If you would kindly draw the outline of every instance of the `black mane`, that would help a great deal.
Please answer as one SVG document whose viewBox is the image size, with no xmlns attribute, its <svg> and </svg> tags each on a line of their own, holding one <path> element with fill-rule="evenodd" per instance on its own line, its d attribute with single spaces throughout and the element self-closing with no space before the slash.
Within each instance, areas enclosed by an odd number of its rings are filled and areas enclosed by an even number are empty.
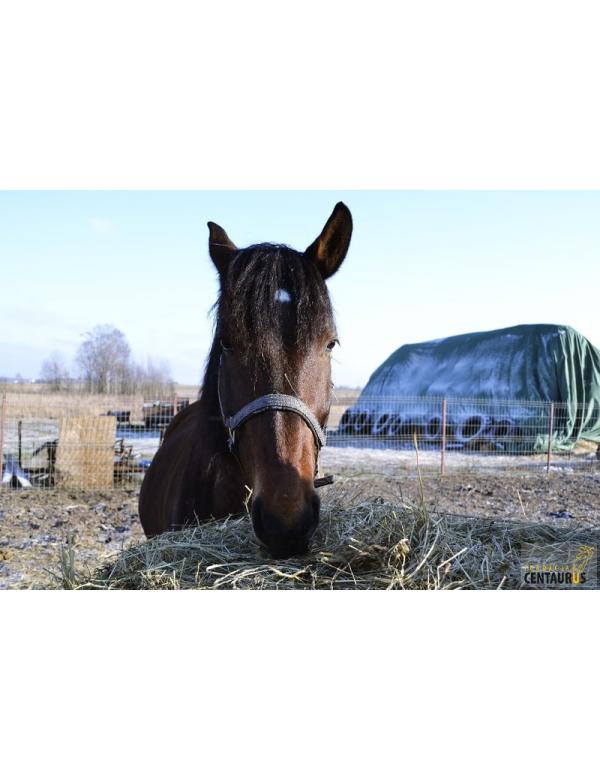
<svg viewBox="0 0 600 780">
<path fill-rule="evenodd" d="M 288 346 L 302 349 L 333 326 L 333 315 L 327 290 L 319 270 L 311 259 L 285 245 L 262 243 L 239 251 L 231 263 L 222 287 L 217 307 L 216 338 L 234 342 L 237 350 L 247 357 L 252 353 L 275 356 Z M 276 296 L 279 290 L 285 290 L 292 300 L 288 303 L 277 302 Z"/>
</svg>

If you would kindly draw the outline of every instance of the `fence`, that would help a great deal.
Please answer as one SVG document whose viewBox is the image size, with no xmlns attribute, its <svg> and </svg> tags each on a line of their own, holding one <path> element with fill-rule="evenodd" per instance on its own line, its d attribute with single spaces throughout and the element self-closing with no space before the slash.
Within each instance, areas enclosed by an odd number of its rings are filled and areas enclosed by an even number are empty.
<svg viewBox="0 0 600 780">
<path fill-rule="evenodd" d="M 584 438 L 586 431 L 592 431 L 597 439 L 600 432 L 600 410 L 594 406 L 540 401 L 496 400 L 470 398 L 384 397 L 361 398 L 342 412 L 336 427 L 328 436 L 328 448 L 351 448 L 357 460 L 369 461 L 374 468 L 378 462 L 387 468 L 414 469 L 419 461 L 420 469 L 442 475 L 451 470 L 488 470 L 531 469 L 548 471 L 563 469 L 600 471 L 597 444 Z M 330 458 L 331 463 L 344 462 L 344 457 Z"/>
<path fill-rule="evenodd" d="M 53 487 L 80 488 L 107 488 L 140 482 L 160 443 L 164 431 L 177 412 L 188 406 L 192 399 L 173 397 L 167 399 L 146 401 L 140 396 L 111 396 L 91 394 L 31 393 L 0 393 L 0 484 L 5 488 Z"/>
<path fill-rule="evenodd" d="M 600 473 L 596 444 L 577 439 L 577 433 L 586 429 L 597 410 L 588 407 L 536 401 L 386 397 L 368 398 L 347 397 L 336 401 L 330 417 L 327 445 L 320 458 L 324 468 L 394 473 L 414 471 L 418 458 L 420 470 L 443 475 L 452 471 L 531 469 Z M 147 401 L 137 396 L 108 397 L 102 396 L 63 397 L 46 394 L 33 398 L 30 394 L 6 393 L 0 395 L 0 445 L 1 481 L 4 488 L 54 487 L 79 488 L 108 488 L 139 484 L 159 445 L 165 429 L 174 415 L 193 399 L 175 398 Z"/>
</svg>

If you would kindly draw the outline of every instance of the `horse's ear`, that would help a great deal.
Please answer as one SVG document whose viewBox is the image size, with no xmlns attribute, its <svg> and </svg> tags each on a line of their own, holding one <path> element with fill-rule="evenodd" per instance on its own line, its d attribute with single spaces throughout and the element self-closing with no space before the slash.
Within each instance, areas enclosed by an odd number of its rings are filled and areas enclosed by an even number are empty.
<svg viewBox="0 0 600 780">
<path fill-rule="evenodd" d="M 349 248 L 353 225 L 351 213 L 344 203 L 338 202 L 320 235 L 305 251 L 305 255 L 312 258 L 318 267 L 324 279 L 328 278 L 336 272 L 342 263 Z"/>
<path fill-rule="evenodd" d="M 210 256 L 220 275 L 224 275 L 231 260 L 238 251 L 237 247 L 233 243 L 226 234 L 225 230 L 218 225 L 210 221 L 207 223 L 209 230 L 209 250 Z"/>
</svg>

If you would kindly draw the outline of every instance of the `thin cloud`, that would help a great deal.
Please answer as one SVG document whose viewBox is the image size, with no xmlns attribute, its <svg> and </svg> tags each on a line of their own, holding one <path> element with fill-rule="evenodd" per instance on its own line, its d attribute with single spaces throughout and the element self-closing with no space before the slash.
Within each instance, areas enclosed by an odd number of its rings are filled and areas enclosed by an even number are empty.
<svg viewBox="0 0 600 780">
<path fill-rule="evenodd" d="M 92 231 L 96 233 L 100 233 L 104 234 L 112 232 L 114 229 L 114 225 L 110 220 L 98 217 L 93 217 L 89 219 L 89 225 Z"/>
</svg>

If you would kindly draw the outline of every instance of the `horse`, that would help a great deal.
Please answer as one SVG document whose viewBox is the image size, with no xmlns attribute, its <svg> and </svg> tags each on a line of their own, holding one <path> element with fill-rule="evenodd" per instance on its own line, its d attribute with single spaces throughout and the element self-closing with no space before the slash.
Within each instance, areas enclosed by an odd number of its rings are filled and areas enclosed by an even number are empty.
<svg viewBox="0 0 600 780">
<path fill-rule="evenodd" d="M 282 244 L 261 243 L 239 250 L 220 226 L 208 221 L 210 257 L 218 273 L 219 293 L 215 307 L 214 335 L 199 399 L 175 415 L 143 480 L 139 500 L 139 516 L 147 538 L 215 518 L 250 513 L 256 539 L 273 557 L 282 558 L 305 553 L 319 520 L 320 502 L 315 489 L 319 451 L 325 442 L 325 431 L 331 403 L 331 352 L 339 342 L 326 280 L 339 270 L 349 248 L 353 225 L 350 210 L 341 202 L 336 205 L 319 236 L 303 253 Z"/>
</svg>

